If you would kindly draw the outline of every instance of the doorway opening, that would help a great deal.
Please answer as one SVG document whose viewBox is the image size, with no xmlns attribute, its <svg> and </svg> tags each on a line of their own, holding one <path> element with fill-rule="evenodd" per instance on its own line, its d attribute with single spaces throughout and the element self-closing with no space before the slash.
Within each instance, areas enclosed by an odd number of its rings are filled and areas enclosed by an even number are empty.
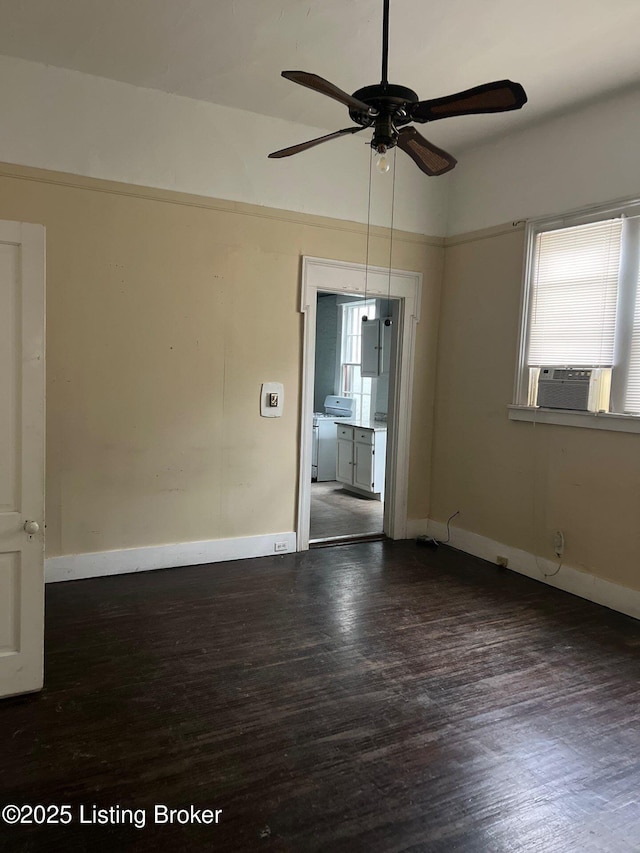
<svg viewBox="0 0 640 853">
<path fill-rule="evenodd" d="M 298 551 L 321 544 L 336 544 L 356 538 L 405 538 L 407 526 L 407 503 L 412 385 L 416 325 L 420 312 L 421 273 L 307 257 L 303 258 L 301 311 L 304 315 L 304 337 L 297 540 Z"/>
<path fill-rule="evenodd" d="M 312 436 L 311 496 L 309 546 L 383 536 L 387 433 L 390 370 L 395 367 L 399 300 L 319 291 L 317 295 Z"/>
</svg>

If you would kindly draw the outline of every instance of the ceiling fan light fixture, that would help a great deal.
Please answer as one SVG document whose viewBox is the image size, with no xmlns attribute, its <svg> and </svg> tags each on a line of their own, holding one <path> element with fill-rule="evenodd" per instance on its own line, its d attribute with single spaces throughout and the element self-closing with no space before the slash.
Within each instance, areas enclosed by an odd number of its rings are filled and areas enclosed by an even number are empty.
<svg viewBox="0 0 640 853">
<path fill-rule="evenodd" d="M 390 168 L 390 161 L 388 151 L 386 145 L 380 145 L 377 149 L 377 155 L 375 165 L 377 170 L 380 174 L 384 174 L 388 172 Z"/>
</svg>

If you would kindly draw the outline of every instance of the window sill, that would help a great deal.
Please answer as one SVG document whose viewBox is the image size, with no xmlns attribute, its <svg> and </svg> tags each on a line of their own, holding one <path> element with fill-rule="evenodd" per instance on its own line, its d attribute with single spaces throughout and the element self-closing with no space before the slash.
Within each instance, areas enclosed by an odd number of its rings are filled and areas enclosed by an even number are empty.
<svg viewBox="0 0 640 853">
<path fill-rule="evenodd" d="M 584 428 L 636 433 L 640 433 L 640 416 L 609 413 L 595 413 L 569 410 L 551 409 L 513 405 L 508 405 L 508 416 L 510 420 L 578 427 Z"/>
</svg>

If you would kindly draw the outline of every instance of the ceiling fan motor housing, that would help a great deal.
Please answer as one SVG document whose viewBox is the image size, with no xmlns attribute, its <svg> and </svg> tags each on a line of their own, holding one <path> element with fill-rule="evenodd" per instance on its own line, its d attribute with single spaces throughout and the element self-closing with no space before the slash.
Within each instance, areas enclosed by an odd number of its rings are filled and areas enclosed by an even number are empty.
<svg viewBox="0 0 640 853">
<path fill-rule="evenodd" d="M 412 90 L 401 85 L 387 83 L 364 87 L 353 93 L 353 97 L 365 103 L 375 110 L 374 114 L 353 110 L 349 111 L 352 120 L 365 127 L 374 125 L 374 133 L 371 142 L 371 147 L 378 151 L 393 147 L 397 144 L 397 128 L 411 121 L 411 112 L 409 106 L 419 101 L 419 96 Z"/>
</svg>

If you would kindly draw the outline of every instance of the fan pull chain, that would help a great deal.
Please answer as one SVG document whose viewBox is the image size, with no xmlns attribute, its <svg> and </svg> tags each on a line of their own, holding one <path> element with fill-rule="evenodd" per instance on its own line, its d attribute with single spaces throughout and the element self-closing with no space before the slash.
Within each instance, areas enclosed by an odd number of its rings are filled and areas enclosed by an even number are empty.
<svg viewBox="0 0 640 853">
<path fill-rule="evenodd" d="M 393 166 L 392 187 L 391 215 L 390 232 L 389 259 L 388 284 L 387 305 L 387 316 L 390 312 L 390 300 L 391 280 L 392 258 L 393 235 L 394 219 L 395 197 L 396 169 L 397 149 L 394 148 Z M 385 319 L 385 326 L 391 326 L 392 322 L 391 318 L 388 315 Z"/>
<path fill-rule="evenodd" d="M 368 205 L 367 226 L 366 247 L 365 270 L 365 288 L 364 297 L 366 306 L 368 283 L 369 252 L 370 230 L 371 197 L 372 173 L 373 153 L 373 149 L 371 149 L 369 174 L 368 195 Z M 368 319 L 367 315 L 362 316 L 362 322 L 366 322 Z"/>
</svg>

